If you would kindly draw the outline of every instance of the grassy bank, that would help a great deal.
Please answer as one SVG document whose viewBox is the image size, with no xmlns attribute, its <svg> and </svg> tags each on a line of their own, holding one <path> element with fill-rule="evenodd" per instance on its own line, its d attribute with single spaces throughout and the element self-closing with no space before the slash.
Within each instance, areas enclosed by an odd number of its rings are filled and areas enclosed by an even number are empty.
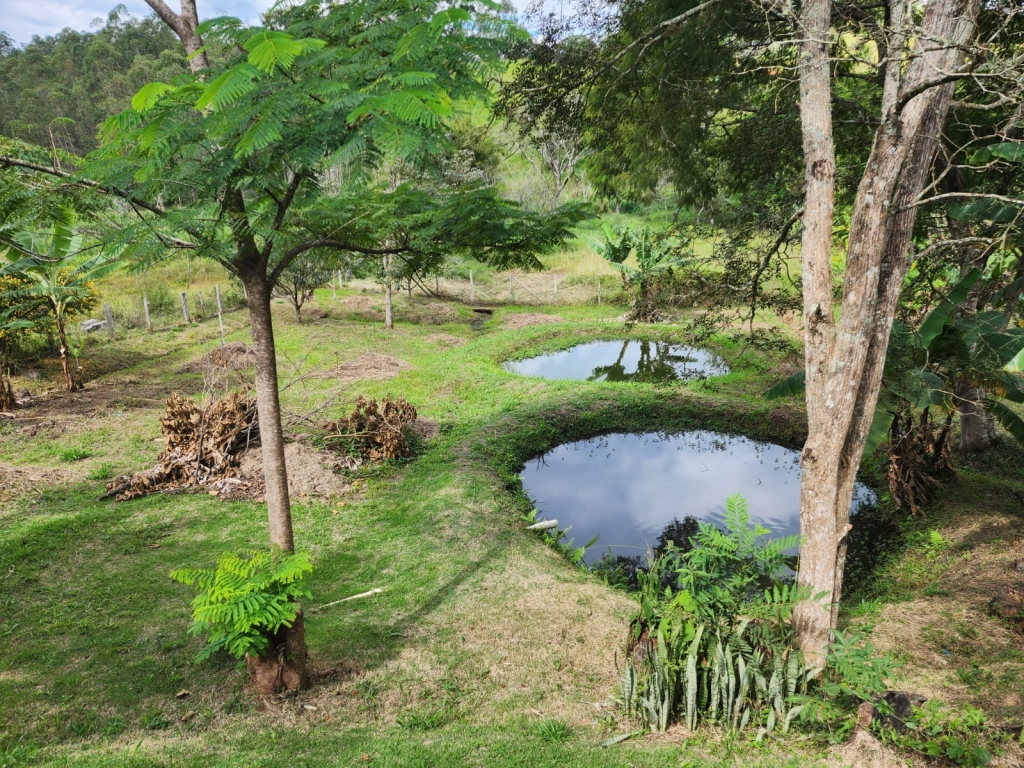
<svg viewBox="0 0 1024 768">
<path fill-rule="evenodd" d="M 439 429 L 411 461 L 361 471 L 344 495 L 329 501 L 296 500 L 296 539 L 316 562 L 307 627 L 317 685 L 298 697 L 264 701 L 250 692 L 242 666 L 226 658 L 195 664 L 201 640 L 187 636 L 189 592 L 166 576 L 176 566 L 208 566 L 224 550 L 263 544 L 266 538 L 265 508 L 252 502 L 226 502 L 201 494 L 154 496 L 126 503 L 96 500 L 106 477 L 154 464 L 163 400 L 172 390 L 198 394 L 212 384 L 182 366 L 219 343 L 214 324 L 97 342 L 89 354 L 99 375 L 80 396 L 39 396 L 0 437 L 0 468 L 6 479 L 0 516 L 0 765 L 779 765 L 837 764 L 820 743 L 793 738 L 764 745 L 707 734 L 635 738 L 605 750 L 596 745 L 631 728 L 616 709 L 616 654 L 622 646 L 632 600 L 574 567 L 522 528 L 528 502 L 517 490 L 516 473 L 525 459 L 565 440 L 620 430 L 711 428 L 798 445 L 804 429 L 797 405 L 768 405 L 758 394 L 793 362 L 787 353 L 758 351 L 724 334 L 709 342 L 733 369 L 722 379 L 667 385 L 528 380 L 504 372 L 501 361 L 590 339 L 622 337 L 621 308 L 593 304 L 529 308 L 529 312 L 560 315 L 564 322 L 507 329 L 505 323 L 523 308 L 502 306 L 482 324 L 469 307 L 401 297 L 396 330 L 384 330 L 375 294 L 321 291 L 315 304 L 320 316 L 298 325 L 283 304 L 275 317 L 286 411 L 323 407 L 322 418 L 341 416 L 357 394 L 405 396 Z M 977 608 L 988 583 L 972 586 L 958 564 L 1005 553 L 1020 525 L 1013 494 L 1024 492 L 1024 472 L 1016 465 L 996 475 L 981 465 L 943 495 L 933 520 L 912 525 L 848 620 L 897 641 L 903 605 L 936 623 L 955 600 L 968 607 L 984 641 L 970 656 L 948 656 L 943 682 L 979 667 L 971 701 L 1001 692 L 1019 663 L 1008 657 L 990 669 L 987 651 L 996 626 Z M 368 351 L 392 356 L 413 366 L 395 379 L 346 383 L 313 376 Z M 966 501 L 981 497 L 1005 524 L 989 538 L 960 536 L 961 526 L 977 524 Z M 682 327 L 634 328 L 631 336 L 685 341 Z M 323 604 L 379 586 L 379 597 L 316 610 Z M 921 547 L 934 527 L 949 546 L 935 559 Z M 927 665 L 909 657 L 906 682 L 914 686 Z M 38 377 L 14 382 L 38 393 L 47 368 Z M 238 314 L 228 339 L 248 338 Z"/>
</svg>

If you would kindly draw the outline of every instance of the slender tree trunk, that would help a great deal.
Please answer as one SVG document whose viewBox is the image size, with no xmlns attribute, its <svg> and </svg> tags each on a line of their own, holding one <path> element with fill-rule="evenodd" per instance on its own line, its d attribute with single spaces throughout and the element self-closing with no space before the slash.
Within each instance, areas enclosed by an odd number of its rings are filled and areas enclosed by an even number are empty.
<svg viewBox="0 0 1024 768">
<path fill-rule="evenodd" d="M 387 254 L 384 259 L 385 313 L 385 327 L 388 329 L 393 329 L 393 304 L 392 295 L 393 291 L 391 271 L 391 261 L 392 257 Z"/>
<path fill-rule="evenodd" d="M 71 392 L 81 390 L 83 387 L 79 376 L 76 375 L 72 368 L 71 362 L 70 349 L 66 337 L 64 318 L 58 315 L 56 318 L 56 324 L 60 346 L 60 357 L 65 381 L 66 391 Z"/>
<path fill-rule="evenodd" d="M 255 361 L 256 394 L 263 459 L 271 543 L 285 552 L 294 552 L 294 546 L 279 399 L 276 360 L 271 313 L 270 292 L 263 279 L 249 277 L 245 280 Z"/>
<path fill-rule="evenodd" d="M 177 35 L 185 48 L 186 53 L 189 57 L 189 65 L 192 73 L 197 73 L 209 67 L 209 63 L 205 51 L 200 50 L 204 44 L 202 39 L 196 32 L 199 22 L 195 0 L 181 0 L 181 14 L 176 13 L 162 0 L 145 0 L 153 10 Z"/>
<path fill-rule="evenodd" d="M 972 33 L 979 0 L 932 0 L 926 8 L 916 55 L 900 79 L 901 51 L 891 51 L 883 100 L 884 114 L 859 187 L 851 217 L 841 317 L 837 328 L 832 320 L 830 255 L 824 244 L 825 233 L 817 230 L 828 218 L 831 239 L 831 211 L 826 215 L 814 190 L 815 168 L 824 169 L 826 159 L 819 150 L 824 121 L 820 116 L 823 99 L 829 99 L 826 51 L 815 48 L 828 32 L 828 0 L 805 2 L 801 76 L 801 102 L 807 178 L 804 243 L 804 287 L 808 425 L 809 437 L 802 454 L 801 545 L 798 585 L 829 596 L 824 605 L 809 601 L 796 606 L 795 618 L 800 646 L 811 663 L 819 663 L 835 623 L 841 591 L 852 490 L 879 392 L 889 335 L 902 282 L 909 264 L 908 256 L 917 208 L 912 206 L 922 189 L 937 149 L 936 137 L 948 114 L 954 83 L 926 86 L 959 66 L 963 48 Z M 812 72 L 808 60 L 826 68 Z"/>
<path fill-rule="evenodd" d="M 813 587 L 828 582 L 830 591 L 834 565 L 835 521 L 834 515 L 836 488 L 833 480 L 838 459 L 823 447 L 821 430 L 828 427 L 827 412 L 831 407 L 824 402 L 827 352 L 834 332 L 831 256 L 835 184 L 835 156 L 831 109 L 831 81 L 828 55 L 831 8 L 831 0 L 807 0 L 803 7 L 799 58 L 800 106 L 805 172 L 805 200 L 802 240 L 806 389 L 809 437 L 802 452 L 801 517 L 802 540 L 798 575 L 801 585 Z M 798 640 L 812 663 L 818 663 L 820 651 L 811 643 L 823 635 L 828 639 L 831 629 L 829 615 L 818 603 L 808 602 L 796 606 L 795 618 Z"/>
<path fill-rule="evenodd" d="M 271 291 L 262 275 L 245 274 L 243 280 L 246 290 L 255 360 L 256 393 L 266 492 L 266 500 L 271 544 L 285 552 L 294 552 L 294 545 L 278 387 L 276 359 L 271 310 Z M 280 689 L 297 690 L 308 686 L 307 658 L 308 652 L 305 640 L 303 615 L 300 609 L 292 628 L 283 628 L 263 657 L 247 659 L 251 679 L 261 694 L 277 693 Z"/>
<path fill-rule="evenodd" d="M 0 412 L 8 412 L 13 411 L 16 405 L 12 387 L 10 380 L 3 348 L 3 343 L 0 339 Z"/>
<path fill-rule="evenodd" d="M 969 452 L 976 452 L 988 449 L 991 444 L 988 427 L 988 419 L 980 400 L 980 393 L 977 388 L 967 387 L 962 394 L 955 398 L 960 419 L 960 433 L 959 450 Z"/>
</svg>

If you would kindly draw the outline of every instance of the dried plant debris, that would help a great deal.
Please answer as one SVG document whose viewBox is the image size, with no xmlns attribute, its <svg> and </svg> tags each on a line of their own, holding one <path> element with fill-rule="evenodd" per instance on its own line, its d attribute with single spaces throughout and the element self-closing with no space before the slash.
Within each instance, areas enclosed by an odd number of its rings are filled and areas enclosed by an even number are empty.
<svg viewBox="0 0 1024 768">
<path fill-rule="evenodd" d="M 405 429 L 417 420 L 417 410 L 403 398 L 392 399 L 389 395 L 380 402 L 360 396 L 351 415 L 347 418 L 324 424 L 325 442 L 336 450 L 345 453 L 358 454 L 366 461 L 394 460 L 412 455 Z"/>
<path fill-rule="evenodd" d="M 349 362 L 334 367 L 319 374 L 320 378 L 328 378 L 342 382 L 380 380 L 387 380 L 413 368 L 411 364 L 391 356 L 377 353 L 366 353 Z"/>
<path fill-rule="evenodd" d="M 256 402 L 251 389 L 247 388 L 201 405 L 176 393 L 168 397 L 165 415 L 160 422 L 166 446 L 159 456 L 159 465 L 149 470 L 120 477 L 108 483 L 105 497 L 114 496 L 119 500 L 127 500 L 154 492 L 205 486 L 236 475 L 241 455 L 250 445 L 259 441 Z"/>
<path fill-rule="evenodd" d="M 246 369 L 255 365 L 255 356 L 253 350 L 243 342 L 231 342 L 215 348 L 204 355 L 188 363 L 181 368 L 181 372 L 204 373 L 217 369 L 229 371 Z"/>
<path fill-rule="evenodd" d="M 890 428 L 888 480 L 894 503 L 898 509 L 908 511 L 915 516 L 922 516 L 922 506 L 932 499 L 936 492 L 943 487 L 943 481 L 956 475 L 950 451 L 950 438 L 951 416 L 940 425 L 936 425 L 932 422 L 929 410 L 925 409 L 917 422 L 912 415 L 895 417 Z"/>
</svg>

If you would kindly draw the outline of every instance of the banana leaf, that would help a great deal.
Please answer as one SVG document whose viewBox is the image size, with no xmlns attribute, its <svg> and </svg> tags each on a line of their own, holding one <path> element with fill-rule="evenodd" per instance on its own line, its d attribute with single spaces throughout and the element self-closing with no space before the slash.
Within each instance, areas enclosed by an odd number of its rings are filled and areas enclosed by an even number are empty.
<svg viewBox="0 0 1024 768">
<path fill-rule="evenodd" d="M 805 391 L 806 385 L 806 370 L 801 370 L 775 385 L 763 393 L 763 397 L 768 400 L 779 399 L 784 397 L 800 395 Z"/>
<path fill-rule="evenodd" d="M 926 349 L 941 333 L 943 328 L 950 319 L 956 307 L 965 300 L 969 292 L 982 277 L 982 270 L 975 268 L 970 271 L 952 290 L 947 297 L 926 316 L 918 331 L 923 345 Z"/>
<path fill-rule="evenodd" d="M 987 409 L 1002 427 L 1008 431 L 1015 439 L 1019 443 L 1024 444 L 1024 420 L 1015 412 L 998 400 L 989 400 L 986 404 Z"/>
</svg>

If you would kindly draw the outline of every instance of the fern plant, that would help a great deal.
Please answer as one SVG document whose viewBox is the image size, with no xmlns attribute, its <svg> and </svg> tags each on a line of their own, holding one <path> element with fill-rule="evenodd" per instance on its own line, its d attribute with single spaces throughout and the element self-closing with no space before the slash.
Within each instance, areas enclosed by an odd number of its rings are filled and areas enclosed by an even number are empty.
<svg viewBox="0 0 1024 768">
<path fill-rule="evenodd" d="M 692 730 L 703 722 L 716 722 L 734 731 L 757 725 L 761 736 L 779 728 L 785 731 L 803 710 L 803 704 L 789 705 L 794 696 L 805 695 L 818 670 L 808 669 L 793 644 L 792 609 L 795 603 L 810 597 L 808 592 L 784 580 L 788 561 L 786 551 L 798 545 L 798 536 L 768 539 L 765 527 L 751 523 L 747 501 L 738 495 L 727 498 L 724 531 L 702 523 L 687 550 L 670 545 L 640 574 L 639 611 L 631 626 L 631 655 L 622 679 L 622 693 L 627 714 L 641 718 L 652 730 L 664 730 L 674 720 L 681 720 Z"/>
<path fill-rule="evenodd" d="M 238 659 L 248 654 L 258 656 L 267 650 L 273 637 L 284 627 L 291 627 L 299 612 L 299 599 L 312 597 L 302 580 L 313 570 L 307 553 L 283 554 L 279 552 L 250 551 L 243 554 L 227 553 L 220 556 L 215 569 L 177 569 L 170 574 L 172 579 L 186 585 L 197 585 L 201 590 L 192 602 L 193 623 L 190 632 L 196 635 L 209 634 L 209 642 L 197 657 L 202 660 L 223 649 Z"/>
</svg>

